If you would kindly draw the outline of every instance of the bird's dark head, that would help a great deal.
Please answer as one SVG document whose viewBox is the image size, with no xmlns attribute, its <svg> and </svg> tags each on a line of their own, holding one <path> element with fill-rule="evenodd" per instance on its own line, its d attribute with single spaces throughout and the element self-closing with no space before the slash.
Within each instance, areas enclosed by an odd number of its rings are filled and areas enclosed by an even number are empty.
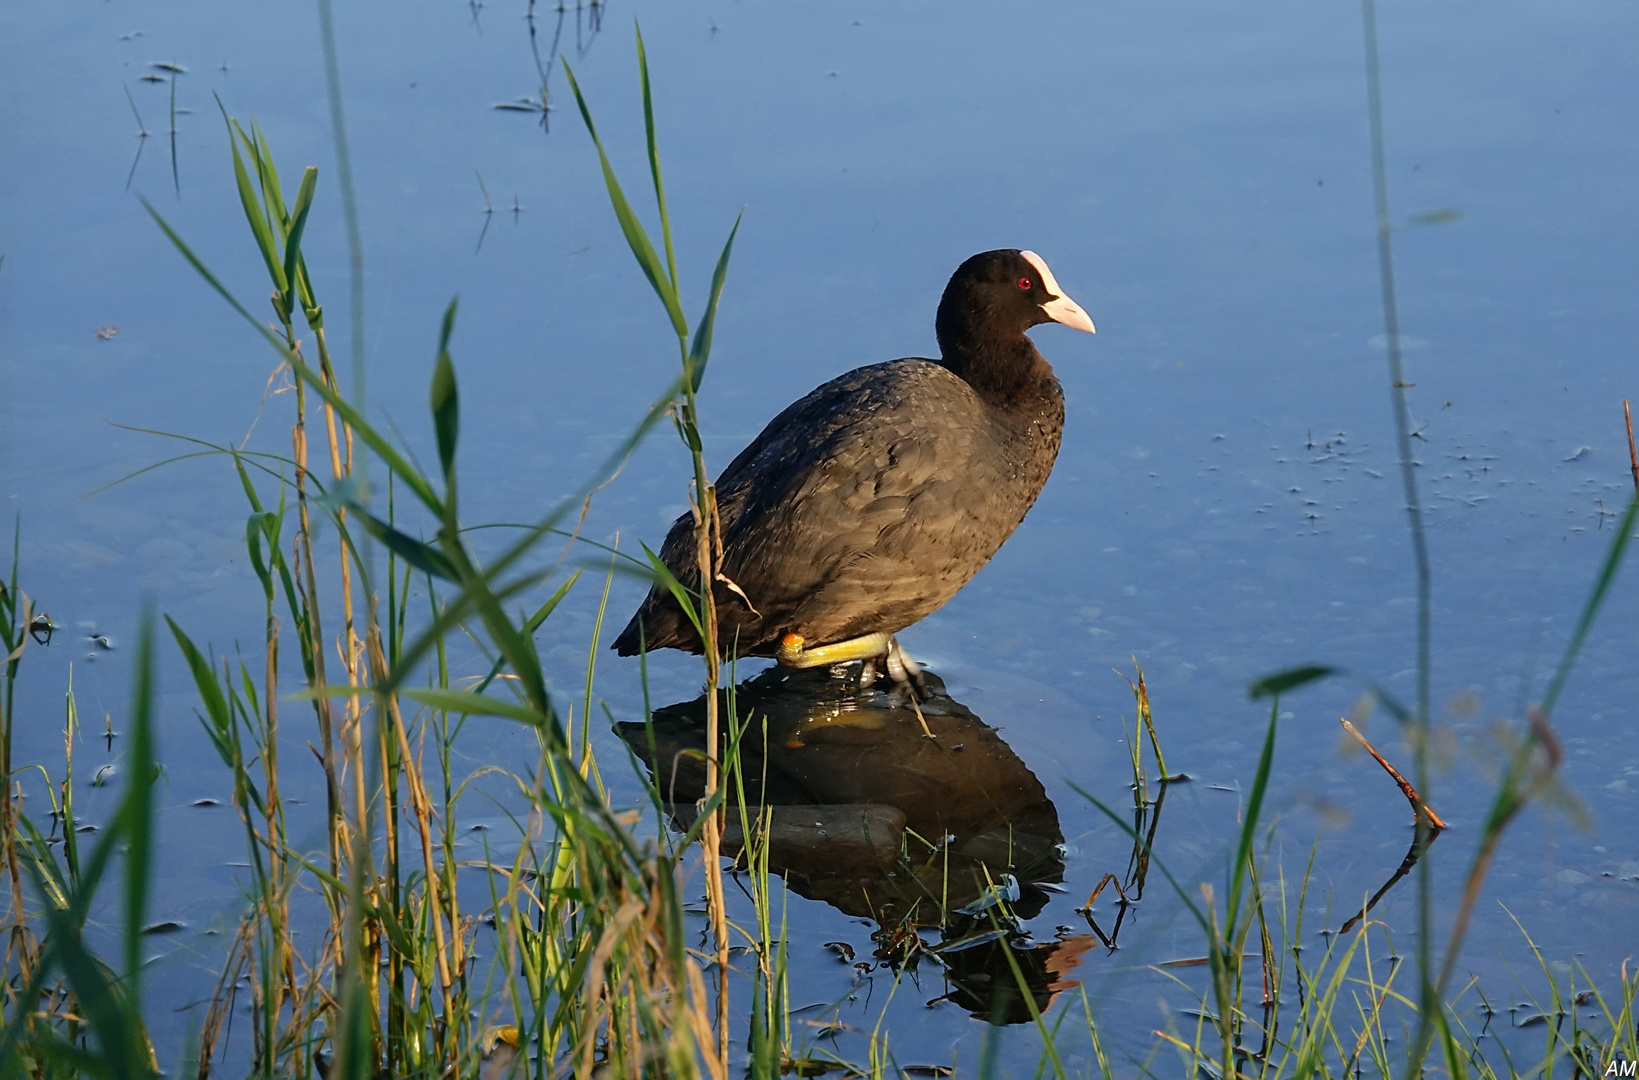
<svg viewBox="0 0 1639 1080">
<path fill-rule="evenodd" d="M 1022 351 L 1036 356 L 1024 333 L 1033 326 L 1052 321 L 1092 333 L 1095 325 L 1085 311 L 1065 294 L 1042 257 L 1028 250 L 1002 249 L 976 254 L 962 263 L 949 281 L 938 308 L 936 329 L 945 364 L 973 382 L 976 368 L 1005 365 L 1008 357 Z"/>
</svg>

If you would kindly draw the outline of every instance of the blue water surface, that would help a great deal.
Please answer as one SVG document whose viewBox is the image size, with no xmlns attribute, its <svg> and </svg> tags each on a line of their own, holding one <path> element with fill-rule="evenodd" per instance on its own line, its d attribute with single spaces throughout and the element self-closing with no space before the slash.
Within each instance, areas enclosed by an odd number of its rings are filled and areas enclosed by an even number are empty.
<svg viewBox="0 0 1639 1080">
<path fill-rule="evenodd" d="M 1046 325 L 1033 335 L 1066 387 L 1068 422 L 1056 473 L 1023 527 L 960 596 L 901 639 L 1010 744 L 1055 800 L 1068 847 L 1064 892 L 1029 927 L 1038 940 L 1087 931 L 1075 909 L 1130 845 L 1074 788 L 1125 803 L 1132 696 L 1115 672 L 1143 665 L 1169 766 L 1194 778 L 1170 792 L 1156 851 L 1189 887 L 1221 880 L 1268 718 L 1246 689 L 1259 674 L 1309 661 L 1345 666 L 1413 699 L 1415 578 L 1394 446 L 1371 181 L 1361 14 L 1352 4 L 996 4 L 627 0 L 567 15 L 548 79 L 548 115 L 493 107 L 540 94 L 525 3 L 337 4 L 336 35 L 364 250 L 366 410 L 434 461 L 425 402 L 440 315 L 461 297 L 453 349 L 461 385 L 463 514 L 468 523 L 533 521 L 591 477 L 676 371 L 669 325 L 620 236 L 563 75 L 572 64 L 634 201 L 646 185 L 632 20 L 645 34 L 686 304 L 698 312 L 719 246 L 743 212 L 701 401 L 708 461 L 718 469 L 788 401 L 860 363 L 935 352 L 932 312 L 948 274 L 968 254 L 1002 245 L 1036 249 L 1099 326 L 1096 338 Z M 0 103 L 0 495 L 19 528 L 22 585 L 63 630 L 23 663 L 12 761 L 61 773 L 63 697 L 70 674 L 87 738 L 74 752 L 82 781 L 121 752 L 90 736 L 124 723 L 138 613 L 149 602 L 222 654 L 260 658 L 262 598 L 242 545 L 247 504 L 223 457 L 185 460 L 106 488 L 143 467 L 199 448 L 149 431 L 288 454 L 291 394 L 278 392 L 277 357 L 185 264 L 138 200 L 166 218 L 260 319 L 269 287 L 238 206 L 221 109 L 262 126 L 292 189 L 303 165 L 322 177 L 304 247 L 350 387 L 348 260 L 315 10 L 304 4 L 113 2 L 9 7 L 0 18 L 9 89 Z M 1433 567 L 1434 705 L 1441 735 L 1430 799 L 1454 827 L 1435 847 L 1436 908 L 1448 918 L 1496 778 L 1495 724 L 1542 695 L 1632 491 L 1621 401 L 1639 394 L 1635 361 L 1639 13 L 1631 6 L 1387 2 L 1379 8 L 1389 198 L 1415 457 Z M 1619 578 L 1557 711 L 1565 811 L 1525 813 L 1500 851 L 1461 962 L 1494 1002 L 1513 1003 L 1544 984 L 1516 917 L 1548 959 L 1610 982 L 1639 933 L 1639 760 L 1632 706 L 1639 689 L 1639 583 Z M 1303 931 L 1313 946 L 1400 863 L 1411 815 L 1387 776 L 1339 740 L 1363 686 L 1337 679 L 1284 700 L 1266 821 L 1291 894 L 1314 852 Z M 243 836 L 181 660 L 161 642 L 162 841 L 152 909 L 186 928 L 153 939 L 156 1037 L 169 1055 L 216 975 L 241 901 Z M 821 945 L 847 939 L 868 956 L 870 928 L 818 902 L 789 896 L 793 1004 L 841 1000 L 837 1053 L 858 1058 L 883 1008 L 899 1063 L 975 1065 L 987 1026 L 947 1002 L 936 968 L 894 990 L 886 968 L 859 976 Z M 1203 954 L 1201 935 L 1176 896 L 1153 886 L 1113 952 L 1087 951 L 1075 971 L 1117 1054 L 1142 1058 L 1205 973 L 1149 965 Z M 656 544 L 687 498 L 687 456 L 662 428 L 593 501 L 582 532 L 601 542 Z M 594 569 L 538 635 L 553 686 L 577 698 L 601 597 Z M 282 705 L 292 813 L 318 844 L 323 801 L 307 704 Z M 475 718 L 462 738 L 463 770 L 534 761 L 532 734 Z M 620 720 L 642 717 L 638 666 L 600 649 L 596 694 Z M 698 661 L 666 654 L 647 665 L 656 704 L 699 693 Z M 618 741 L 600 720 L 594 734 L 616 802 L 642 801 Z M 1376 909 L 1402 952 L 1413 948 L 1414 893 L 1408 882 Z M 599 641 L 610 642 L 645 586 L 617 578 Z M 1365 728 L 1388 758 L 1408 766 L 1410 751 L 1381 707 Z M 1032 1031 L 1008 1028 L 1002 1061 L 1024 1076 L 1037 1060 Z M 83 787 L 80 812 L 100 821 L 119 788 Z M 543 67 L 558 13 L 533 6 Z M 1090 1068 L 1085 1036 L 1065 1035 L 1067 1066 Z M 38 773 L 20 776 L 33 814 L 46 804 Z M 1078 990 L 1050 1009 L 1083 1013 Z"/>
</svg>

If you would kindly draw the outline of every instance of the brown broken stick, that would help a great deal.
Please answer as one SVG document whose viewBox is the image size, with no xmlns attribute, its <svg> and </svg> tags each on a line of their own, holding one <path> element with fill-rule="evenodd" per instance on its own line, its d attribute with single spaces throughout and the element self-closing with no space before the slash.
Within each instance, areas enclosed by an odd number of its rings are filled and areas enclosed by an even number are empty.
<svg viewBox="0 0 1639 1080">
<path fill-rule="evenodd" d="M 1624 399 L 1624 410 L 1630 453 L 1630 465 L 1637 493 L 1639 491 L 1639 452 L 1636 452 L 1631 412 L 1628 401 Z"/>
<path fill-rule="evenodd" d="M 1097 884 L 1085 904 L 1078 911 L 1090 911 L 1097 898 L 1107 885 L 1113 885 L 1120 897 L 1123 904 L 1133 903 L 1128 898 L 1120 882 L 1113 873 L 1106 873 Z"/>
<path fill-rule="evenodd" d="M 1416 790 L 1371 744 L 1355 726 L 1347 718 L 1339 718 L 1343 728 L 1361 744 L 1365 749 L 1387 772 L 1398 785 L 1410 803 L 1415 814 L 1426 813 L 1429 824 L 1437 831 L 1443 831 L 1449 827 L 1422 799 Z"/>
</svg>

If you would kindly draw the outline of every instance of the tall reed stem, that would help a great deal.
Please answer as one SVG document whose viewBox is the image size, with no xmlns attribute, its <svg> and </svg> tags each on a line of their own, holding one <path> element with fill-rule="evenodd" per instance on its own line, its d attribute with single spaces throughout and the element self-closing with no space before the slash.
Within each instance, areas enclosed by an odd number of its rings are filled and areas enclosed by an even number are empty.
<svg viewBox="0 0 1639 1080">
<path fill-rule="evenodd" d="M 1411 422 L 1404 371 L 1393 262 L 1392 231 L 1387 192 L 1386 160 L 1375 0 L 1362 0 L 1374 203 L 1381 298 L 1398 460 L 1414 557 L 1417 597 L 1416 630 L 1417 699 L 1410 726 L 1417 789 L 1426 801 L 1432 797 L 1428 758 L 1432 663 L 1431 650 L 1432 575 L 1411 441 Z M 1417 938 L 1419 1005 L 1425 1018 L 1440 1006 L 1434 984 L 1432 952 L 1432 861 L 1425 856 L 1418 862 Z M 1426 815 L 1416 815 L 1416 850 L 1426 852 L 1433 833 Z M 1407 1063 L 1408 1080 L 1421 1071 L 1421 1054 L 1415 1054 Z"/>
</svg>

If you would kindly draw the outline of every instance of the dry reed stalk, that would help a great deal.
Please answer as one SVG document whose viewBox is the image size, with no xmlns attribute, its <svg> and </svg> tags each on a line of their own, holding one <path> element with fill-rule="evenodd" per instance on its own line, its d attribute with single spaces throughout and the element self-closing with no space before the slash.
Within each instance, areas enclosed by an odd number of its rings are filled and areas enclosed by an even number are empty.
<svg viewBox="0 0 1639 1080">
<path fill-rule="evenodd" d="M 391 750 L 393 741 L 384 725 L 377 724 L 377 728 L 384 806 L 380 817 L 383 833 L 384 882 L 387 895 L 385 903 L 387 909 L 397 918 L 404 904 L 400 891 L 400 860 L 398 820 L 400 812 L 399 775 L 393 764 Z M 388 947 L 388 976 L 391 988 L 388 995 L 388 1019 L 383 1023 L 389 1034 L 387 1041 L 387 1065 L 390 1073 L 395 1061 L 394 1034 L 401 1030 L 400 1001 L 402 990 L 405 959 L 400 950 Z M 376 625 L 373 617 L 370 625 Z"/>
<path fill-rule="evenodd" d="M 9 783 L 0 802 L 0 843 L 4 844 L 6 864 L 11 887 L 9 899 L 11 910 L 8 920 L 12 928 L 7 941 L 5 970 L 10 972 L 14 947 L 25 966 L 23 970 L 32 971 L 34 966 L 26 940 L 24 892 L 16 842 L 21 793 Z M 18 589 L 11 601 L 14 616 L 11 621 L 16 643 L 12 651 L 1 661 L 6 669 L 6 680 L 0 707 L 0 777 L 12 777 L 12 732 L 15 719 L 13 686 L 20 661 L 30 639 L 33 605 L 27 594 Z M 15 580 L 16 552 L 14 548 L 13 576 Z M 4 598 L 5 588 L 0 585 L 0 598 Z"/>
<path fill-rule="evenodd" d="M 1639 453 L 1635 447 L 1635 440 L 1629 402 L 1624 399 L 1624 412 L 1626 424 L 1626 430 L 1630 451 L 1630 465 L 1635 486 L 1637 492 L 1639 492 Z"/>
<path fill-rule="evenodd" d="M 322 766 L 326 779 L 329 868 L 333 877 L 340 878 L 344 827 L 341 821 L 341 796 L 336 768 L 330 699 L 323 693 L 328 684 L 324 663 L 325 647 L 322 632 L 317 589 L 310 544 L 311 530 L 306 488 L 308 454 L 305 418 L 306 397 L 304 380 L 295 380 L 296 394 L 296 419 L 292 431 L 293 454 L 298 507 L 298 530 L 292 542 L 292 554 L 298 587 L 308 620 L 308 639 L 306 647 L 313 660 L 312 690 L 316 692 L 312 698 L 320 733 Z M 297 343 L 286 322 L 287 344 L 293 354 L 297 353 Z M 340 896 L 330 896 L 333 908 L 341 903 Z"/>
<path fill-rule="evenodd" d="M 282 852 L 283 831 L 280 827 L 281 809 L 278 779 L 278 665 L 280 624 L 270 605 L 266 639 L 265 696 L 265 744 L 262 749 L 266 811 L 268 861 L 267 896 L 263 898 L 271 924 L 270 933 L 274 941 L 276 970 L 281 977 L 289 968 L 287 955 L 291 947 L 287 932 L 289 915 L 284 884 L 287 878 Z M 278 1016 L 286 993 L 295 996 L 294 978 L 282 985 L 276 977 L 273 1015 Z"/>
<path fill-rule="evenodd" d="M 363 646 L 356 632 L 349 540 L 346 530 L 347 512 L 345 506 L 337 508 L 340 583 L 342 603 L 343 633 L 337 647 L 349 688 L 356 691 L 360 684 L 360 662 Z M 346 698 L 341 740 L 344 754 L 343 775 L 352 774 L 354 828 L 362 828 L 367 816 L 366 772 L 363 761 L 362 738 L 363 698 L 354 692 Z M 327 399 L 323 405 L 328 449 L 333 478 L 339 482 L 351 476 L 352 433 L 349 425 L 343 423 L 348 453 L 343 457 L 335 407 Z M 315 329 L 321 376 L 329 389 L 339 392 L 322 326 Z M 360 943 L 367 957 L 375 957 L 379 949 L 379 934 L 366 929 L 366 941 Z M 379 1014 L 372 1004 L 373 1020 L 379 1024 Z M 372 606 L 370 621 L 374 625 L 375 614 Z"/>
<path fill-rule="evenodd" d="M 211 1000 L 197 1041 L 197 1080 L 209 1080 L 211 1073 L 210 1066 L 217 1038 L 229 1019 L 236 996 L 236 988 L 241 973 L 250 960 L 250 948 L 255 928 L 254 912 L 241 921 L 239 929 L 229 946 L 228 955 Z"/>
<path fill-rule="evenodd" d="M 598 1033 L 606 1020 L 613 1026 L 614 1002 L 624 998 L 628 1005 L 636 1006 L 636 994 L 610 994 L 604 984 L 605 968 L 621 937 L 644 910 L 643 902 L 629 898 L 618 908 L 600 936 L 583 983 L 582 997 L 590 1008 L 577 1055 L 582 1063 L 576 1074 L 592 1076 L 593 1054 L 596 1046 Z M 634 951 L 638 959 L 643 955 L 640 944 Z"/>
<path fill-rule="evenodd" d="M 1082 907 L 1085 910 L 1090 910 L 1097 898 L 1102 892 L 1106 886 L 1113 885 L 1120 896 L 1123 903 L 1130 903 L 1122 887 L 1121 883 L 1114 874 L 1106 872 L 1097 884 Z"/>
<path fill-rule="evenodd" d="M 1160 780 L 1163 785 L 1172 779 L 1167 770 L 1152 715 L 1144 674 L 1134 658 L 1135 669 L 1137 673 L 1137 684 L 1133 689 L 1138 710 L 1141 716 L 1153 750 L 1157 759 Z"/>
<path fill-rule="evenodd" d="M 1275 952 L 1265 913 L 1262 893 L 1255 861 L 1249 860 L 1248 866 L 1253 898 L 1253 907 L 1258 924 L 1260 937 L 1262 988 L 1262 1005 L 1267 1009 L 1276 1005 L 1279 993 L 1279 973 L 1273 970 Z"/>
<path fill-rule="evenodd" d="M 326 931 L 325 939 L 320 948 L 319 963 L 314 967 L 303 962 L 302 980 L 299 992 L 291 998 L 289 1022 L 279 1044 L 280 1052 L 285 1052 L 310 1041 L 309 1028 L 322 1013 L 339 1014 L 341 1007 L 339 1001 L 324 985 L 327 974 L 337 971 L 341 962 L 342 930 L 339 924 L 333 923 Z M 289 974 L 294 982 L 294 965 Z"/>
<path fill-rule="evenodd" d="M 416 760 L 411 751 L 396 694 L 384 695 L 383 703 L 399 748 L 403 772 L 410 789 L 412 811 L 420 838 L 424 867 L 428 920 L 433 930 L 442 1004 L 447 1025 L 456 1023 L 451 992 L 453 982 L 440 893 L 440 878 L 434 862 L 432 835 L 432 810 Z M 377 623 L 373 618 L 367 628 L 369 657 L 377 681 L 385 679 L 388 672 Z M 452 924 L 451 935 L 459 937 L 459 926 Z"/>
<path fill-rule="evenodd" d="M 1340 722 L 1345 730 L 1375 759 L 1397 784 L 1410 803 L 1415 815 L 1426 814 L 1426 819 L 1436 833 L 1446 830 L 1449 826 L 1423 800 L 1412 784 L 1388 762 L 1348 719 L 1340 717 Z"/>
<path fill-rule="evenodd" d="M 721 668 L 714 584 L 723 546 L 715 528 L 719 520 L 714 486 L 706 481 L 702 455 L 697 451 L 694 455 L 699 506 L 695 508 L 697 543 L 697 556 L 704 635 L 703 648 L 707 672 L 706 687 L 706 779 L 702 808 L 715 798 L 721 781 L 719 762 L 720 723 L 718 693 Z M 711 923 L 719 975 L 717 1000 L 718 1058 L 726 1065 L 729 1052 L 729 938 L 721 860 L 721 808 L 709 813 L 701 834 L 709 919 Z M 694 416 L 691 393 L 688 411 L 691 424 Z"/>
</svg>

